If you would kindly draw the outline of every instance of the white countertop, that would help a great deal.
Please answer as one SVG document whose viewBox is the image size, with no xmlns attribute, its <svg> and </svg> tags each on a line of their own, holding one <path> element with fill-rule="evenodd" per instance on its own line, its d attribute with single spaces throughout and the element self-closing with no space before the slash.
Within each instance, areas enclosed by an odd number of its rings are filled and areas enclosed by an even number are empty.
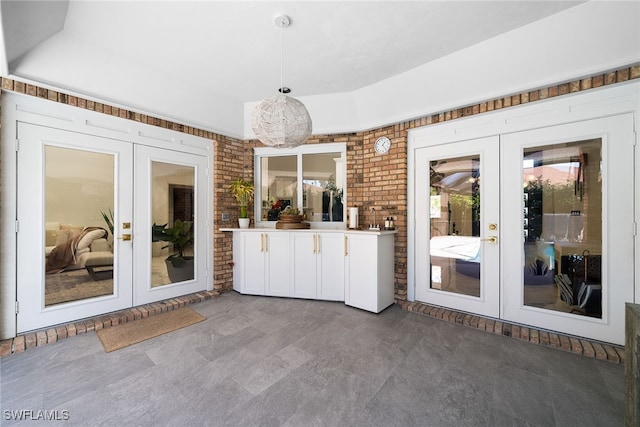
<svg viewBox="0 0 640 427">
<path fill-rule="evenodd" d="M 324 233 L 352 233 L 376 235 L 396 234 L 398 231 L 397 229 L 391 230 L 346 229 L 323 229 L 319 228 L 305 229 L 277 229 L 264 227 L 266 228 L 249 228 L 245 229 L 237 228 L 219 228 L 219 231 L 228 232 L 285 232 L 308 233 L 315 233 L 319 232 Z"/>
</svg>

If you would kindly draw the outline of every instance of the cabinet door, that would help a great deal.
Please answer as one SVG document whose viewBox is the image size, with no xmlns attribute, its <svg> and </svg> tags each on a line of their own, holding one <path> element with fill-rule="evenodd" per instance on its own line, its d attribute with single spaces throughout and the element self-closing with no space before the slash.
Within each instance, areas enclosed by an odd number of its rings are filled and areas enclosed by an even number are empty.
<svg viewBox="0 0 640 427">
<path fill-rule="evenodd" d="M 317 266 L 317 298 L 325 300 L 344 301 L 345 295 L 345 263 L 344 234 L 340 233 L 318 233 L 316 238 Z"/>
<path fill-rule="evenodd" d="M 350 234 L 346 234 L 347 253 L 346 260 L 346 269 L 345 303 L 348 305 L 375 312 L 377 305 L 377 264 L 378 260 L 377 253 L 377 236 Z"/>
<path fill-rule="evenodd" d="M 248 294 L 261 295 L 265 295 L 265 270 L 264 233 L 244 232 L 241 235 L 241 246 L 242 250 L 240 262 L 242 270 L 241 287 L 240 292 Z"/>
<path fill-rule="evenodd" d="M 293 267 L 293 297 L 316 299 L 317 295 L 316 293 L 317 261 L 317 244 L 318 237 L 317 233 L 295 232 L 292 235 Z"/>
<path fill-rule="evenodd" d="M 273 296 L 282 296 L 287 297 L 291 295 L 290 282 L 290 267 L 291 263 L 290 256 L 290 233 L 286 232 L 273 232 L 269 233 L 265 233 L 265 253 L 267 261 L 267 279 L 266 294 Z"/>
</svg>

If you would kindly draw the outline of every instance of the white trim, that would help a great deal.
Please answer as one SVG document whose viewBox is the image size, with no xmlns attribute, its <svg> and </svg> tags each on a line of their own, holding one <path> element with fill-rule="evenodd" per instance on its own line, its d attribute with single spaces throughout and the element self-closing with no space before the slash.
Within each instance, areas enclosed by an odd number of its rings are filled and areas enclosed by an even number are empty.
<svg viewBox="0 0 640 427">
<path fill-rule="evenodd" d="M 341 142 L 339 143 L 313 144 L 303 145 L 294 148 L 286 149 L 267 147 L 256 147 L 254 150 L 254 185 L 255 189 L 254 206 L 254 220 L 256 228 L 275 228 L 276 221 L 262 221 L 261 210 L 261 187 L 260 183 L 261 171 L 260 159 L 266 157 L 287 156 L 296 156 L 299 178 L 302 171 L 302 154 L 316 154 L 339 153 L 342 160 L 344 171 L 341 186 L 344 190 L 343 207 L 345 214 L 342 222 L 309 222 L 311 229 L 338 229 L 342 230 L 346 229 L 347 221 L 347 208 L 348 204 L 346 174 L 346 164 L 347 160 L 346 155 L 346 143 Z M 302 186 L 298 186 L 298 200 L 302 200 Z"/>
<path fill-rule="evenodd" d="M 182 152 L 190 153 L 207 157 L 207 237 L 207 290 L 213 290 L 213 211 L 214 189 L 212 179 L 214 175 L 214 148 L 211 140 L 118 117 L 92 111 L 18 93 L 2 91 L 2 120 L 1 139 L 3 147 L 3 154 L 0 160 L 1 164 L 2 202 L 0 206 L 0 226 L 4 230 L 14 230 L 16 220 L 17 190 L 17 160 L 11 153 L 16 136 L 18 122 L 25 122 L 84 134 L 93 135 L 144 145 Z M 15 312 L 16 290 L 16 234 L 4 232 L 0 237 L 0 248 L 3 254 L 0 263 L 0 340 L 16 336 L 16 317 Z"/>
<path fill-rule="evenodd" d="M 634 114 L 635 130 L 635 143 L 637 147 L 637 130 L 640 126 L 640 82 L 630 81 L 613 86 L 604 87 L 509 108 L 410 130 L 408 134 L 408 213 L 408 246 L 407 250 L 408 269 L 407 284 L 409 301 L 415 301 L 415 262 L 416 242 L 415 229 L 416 217 L 415 188 L 416 172 L 415 161 L 417 149 L 483 137 L 501 135 L 606 117 L 630 113 Z M 640 222 L 640 153 L 635 149 L 635 187 L 629 193 L 634 199 L 635 210 L 634 215 L 636 228 Z M 635 248 L 634 255 L 635 266 L 640 266 L 640 233 L 636 232 L 634 239 Z M 636 268 L 634 274 L 635 298 L 634 302 L 640 301 L 640 268 Z"/>
</svg>

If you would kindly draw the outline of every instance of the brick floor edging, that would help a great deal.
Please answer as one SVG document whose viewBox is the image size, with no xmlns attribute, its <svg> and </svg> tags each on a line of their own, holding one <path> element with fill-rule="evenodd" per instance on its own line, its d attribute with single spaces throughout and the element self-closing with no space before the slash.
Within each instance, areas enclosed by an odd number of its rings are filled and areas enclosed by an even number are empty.
<svg viewBox="0 0 640 427">
<path fill-rule="evenodd" d="M 503 336 L 578 354 L 588 357 L 624 365 L 625 347 L 589 340 L 584 338 L 566 335 L 517 324 L 448 309 L 418 302 L 400 304 L 402 309 L 414 313 L 470 327 Z"/>
<path fill-rule="evenodd" d="M 196 293 L 122 310 L 72 322 L 65 324 L 53 326 L 42 330 L 33 331 L 8 339 L 0 341 L 0 357 L 23 352 L 31 348 L 44 346 L 74 336 L 86 333 L 151 316 L 217 297 L 221 294 L 216 291 L 201 291 Z"/>
</svg>

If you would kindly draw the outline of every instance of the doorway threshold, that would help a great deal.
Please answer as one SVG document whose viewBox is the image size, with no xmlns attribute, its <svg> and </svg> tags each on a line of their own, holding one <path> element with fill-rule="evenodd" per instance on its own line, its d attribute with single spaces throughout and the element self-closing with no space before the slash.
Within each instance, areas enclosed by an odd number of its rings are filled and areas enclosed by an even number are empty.
<svg viewBox="0 0 640 427">
<path fill-rule="evenodd" d="M 23 352 L 31 348 L 42 346 L 75 336 L 152 316 L 220 296 L 219 291 L 203 291 L 156 302 L 76 321 L 24 333 L 12 338 L 0 341 L 0 357 Z"/>
<path fill-rule="evenodd" d="M 530 343 L 549 347 L 581 355 L 586 357 L 609 361 L 618 364 L 624 364 L 625 347 L 560 333 L 473 314 L 418 302 L 412 302 L 403 304 L 403 309 L 413 313 L 438 319 L 485 331 L 491 333 Z"/>
</svg>

